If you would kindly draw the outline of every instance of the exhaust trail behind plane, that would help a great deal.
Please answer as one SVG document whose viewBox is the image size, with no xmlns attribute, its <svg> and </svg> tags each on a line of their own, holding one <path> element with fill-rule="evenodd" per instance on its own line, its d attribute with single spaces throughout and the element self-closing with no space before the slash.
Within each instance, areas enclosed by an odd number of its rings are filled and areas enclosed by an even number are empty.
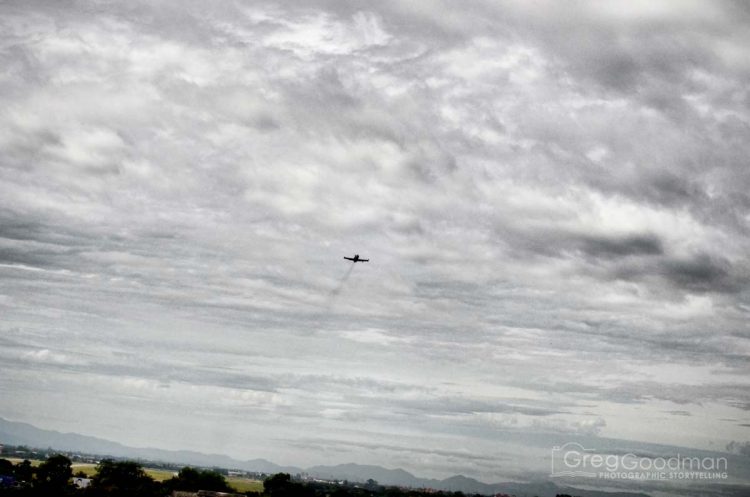
<svg viewBox="0 0 750 497">
<path fill-rule="evenodd" d="M 336 287 L 329 292 L 329 297 L 334 297 L 338 296 L 347 281 L 352 273 L 355 266 L 356 265 L 352 264 L 344 275 L 339 281 Z"/>
<path fill-rule="evenodd" d="M 318 329 L 322 326 L 323 322 L 328 321 L 333 313 L 334 306 L 340 293 L 341 293 L 353 272 L 356 262 L 367 262 L 367 259 L 361 259 L 356 254 L 353 258 L 345 257 L 344 258 L 353 262 L 348 268 L 344 275 L 339 279 L 335 287 L 331 289 L 328 293 L 321 313 L 315 321 L 314 328 Z"/>
</svg>

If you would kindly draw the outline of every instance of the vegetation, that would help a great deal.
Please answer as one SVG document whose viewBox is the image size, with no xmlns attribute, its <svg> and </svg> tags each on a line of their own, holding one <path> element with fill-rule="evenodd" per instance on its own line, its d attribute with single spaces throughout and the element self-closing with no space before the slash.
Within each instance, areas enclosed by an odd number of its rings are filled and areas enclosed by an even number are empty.
<svg viewBox="0 0 750 497">
<path fill-rule="evenodd" d="M 154 496 L 165 495 L 160 486 L 155 480 L 148 475 L 138 463 L 131 461 L 115 461 L 108 459 L 101 462 L 97 467 L 97 473 L 93 478 L 90 487 L 86 488 L 88 494 L 96 497 L 103 496 L 121 497 L 138 496 Z"/>
<path fill-rule="evenodd" d="M 35 466 L 27 459 L 15 463 L 6 459 L 0 459 L 0 496 L 33 497 L 69 496 L 74 497 L 158 497 L 171 495 L 173 491 L 195 492 L 205 490 L 232 493 L 237 491 L 228 484 L 223 475 L 215 471 L 184 467 L 177 475 L 167 470 L 145 470 L 139 462 L 105 459 L 94 467 L 90 464 L 76 466 L 74 475 L 72 461 L 65 455 L 55 454 Z M 85 480 L 74 485 L 74 477 Z"/>
<path fill-rule="evenodd" d="M 226 478 L 228 485 L 240 493 L 246 493 L 249 495 L 261 494 L 263 491 L 263 481 L 254 480 L 249 478 L 231 477 Z"/>
<path fill-rule="evenodd" d="M 0 485 L 0 497 L 10 496 L 17 497 L 164 497 L 172 495 L 187 495 L 201 491 L 232 493 L 242 492 L 248 497 L 426 497 L 427 492 L 383 487 L 371 480 L 362 486 L 344 485 L 334 482 L 305 482 L 296 480 L 286 473 L 275 474 L 265 479 L 262 484 L 249 485 L 249 479 L 233 479 L 244 483 L 243 488 L 234 487 L 219 471 L 184 467 L 176 475 L 159 482 L 137 462 L 106 459 L 98 463 L 92 476 L 89 465 L 86 472 L 79 466 L 75 475 L 87 478 L 85 488 L 80 488 L 73 483 L 74 472 L 71 460 L 63 454 L 48 455 L 46 460 L 35 467 L 27 460 L 19 461 L 15 464 L 5 459 L 0 459 L 0 473 L 3 479 Z M 429 497 L 464 497 L 461 493 L 432 492 Z"/>
<path fill-rule="evenodd" d="M 233 492 L 236 490 L 228 485 L 223 475 L 217 472 L 208 470 L 202 470 L 186 467 L 179 472 L 177 476 L 163 482 L 163 486 L 171 492 L 175 490 L 192 491 L 205 490 L 223 492 Z"/>
<path fill-rule="evenodd" d="M 305 481 L 292 478 L 287 472 L 269 476 L 260 484 L 250 487 L 235 486 L 220 471 L 187 467 L 182 468 L 177 474 L 159 471 L 160 476 L 174 475 L 159 482 L 137 462 L 106 459 L 99 462 L 94 473 L 81 471 L 74 475 L 72 462 L 66 455 L 54 454 L 35 466 L 28 460 L 14 462 L 0 458 L 0 497 L 165 497 L 212 496 L 212 492 L 244 495 L 248 497 L 467 497 L 461 492 L 447 492 L 431 490 L 421 490 L 382 486 L 372 479 L 363 484 L 350 484 L 345 482 Z M 84 478 L 84 482 L 76 482 L 74 476 Z M 235 478 L 234 481 L 249 481 Z"/>
</svg>

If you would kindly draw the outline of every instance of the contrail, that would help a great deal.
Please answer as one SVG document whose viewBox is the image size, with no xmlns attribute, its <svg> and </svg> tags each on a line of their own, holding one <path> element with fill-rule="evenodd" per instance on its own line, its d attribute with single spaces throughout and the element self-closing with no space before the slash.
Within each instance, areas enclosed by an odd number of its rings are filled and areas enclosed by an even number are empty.
<svg viewBox="0 0 750 497">
<path fill-rule="evenodd" d="M 332 314 L 333 308 L 339 294 L 340 294 L 353 271 L 355 264 L 351 264 L 347 271 L 339 280 L 336 286 L 328 292 L 327 298 L 324 305 L 321 313 L 313 323 L 313 330 L 320 330 L 323 323 L 329 320 Z"/>
<path fill-rule="evenodd" d="M 354 268 L 355 264 L 351 264 L 349 268 L 345 274 L 340 280 L 335 288 L 330 291 L 329 297 L 334 298 L 339 295 L 344 286 L 352 272 Z"/>
</svg>

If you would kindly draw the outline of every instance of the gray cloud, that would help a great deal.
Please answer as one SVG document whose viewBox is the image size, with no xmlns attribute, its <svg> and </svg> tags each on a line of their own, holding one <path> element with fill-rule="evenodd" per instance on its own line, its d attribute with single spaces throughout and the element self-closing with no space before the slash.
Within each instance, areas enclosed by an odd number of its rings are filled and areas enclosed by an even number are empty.
<svg viewBox="0 0 750 497">
<path fill-rule="evenodd" d="M 587 253 L 594 256 L 607 256 L 611 257 L 643 254 L 648 255 L 659 255 L 663 253 L 663 249 L 660 240 L 653 236 L 633 236 L 617 239 L 602 237 L 596 237 L 584 238 L 584 246 L 583 250 Z"/>
<path fill-rule="evenodd" d="M 726 448 L 728 452 L 734 453 L 745 456 L 750 456 L 750 442 L 743 442 L 731 441 Z"/>
<path fill-rule="evenodd" d="M 453 463 L 492 479 L 492 460 L 541 461 L 551 445 L 576 437 L 649 440 L 703 449 L 742 439 L 747 407 L 750 211 L 747 9 L 737 2 L 692 2 L 688 5 L 530 2 L 307 2 L 215 3 L 181 2 L 109 4 L 34 0 L 1 5 L 0 148 L 0 295 L 3 415 L 70 432 L 83 423 L 96 435 L 131 443 L 229 453 L 305 465 L 358 456 L 359 462 L 408 464 L 419 453 L 421 469 L 440 475 Z M 356 252 L 371 258 L 369 263 L 346 268 L 341 257 Z M 709 436 L 698 420 L 711 420 Z M 316 440 L 298 441 L 314 430 Z M 146 430 L 127 428 L 139 420 Z"/>
</svg>

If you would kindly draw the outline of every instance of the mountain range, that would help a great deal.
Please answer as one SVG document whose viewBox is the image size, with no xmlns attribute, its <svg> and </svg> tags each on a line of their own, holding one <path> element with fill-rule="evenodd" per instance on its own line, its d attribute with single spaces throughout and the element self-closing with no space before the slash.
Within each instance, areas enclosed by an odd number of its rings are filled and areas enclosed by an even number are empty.
<svg viewBox="0 0 750 497">
<path fill-rule="evenodd" d="M 402 469 L 388 469 L 380 466 L 355 464 L 351 463 L 332 466 L 314 466 L 306 469 L 292 466 L 283 466 L 264 459 L 240 460 L 219 454 L 208 454 L 192 451 L 129 447 L 112 441 L 74 433 L 64 433 L 42 429 L 26 423 L 10 421 L 0 418 L 0 444 L 16 445 L 78 452 L 97 455 L 209 467 L 217 467 L 267 473 L 285 472 L 292 474 L 305 473 L 316 478 L 362 482 L 372 479 L 381 484 L 415 488 L 426 488 L 488 495 L 503 494 L 522 496 L 554 497 L 559 494 L 568 494 L 583 497 L 649 497 L 644 493 L 621 492 L 608 492 L 560 486 L 548 481 L 525 483 L 506 482 L 488 484 L 469 477 L 458 475 L 441 480 L 418 477 Z"/>
</svg>

